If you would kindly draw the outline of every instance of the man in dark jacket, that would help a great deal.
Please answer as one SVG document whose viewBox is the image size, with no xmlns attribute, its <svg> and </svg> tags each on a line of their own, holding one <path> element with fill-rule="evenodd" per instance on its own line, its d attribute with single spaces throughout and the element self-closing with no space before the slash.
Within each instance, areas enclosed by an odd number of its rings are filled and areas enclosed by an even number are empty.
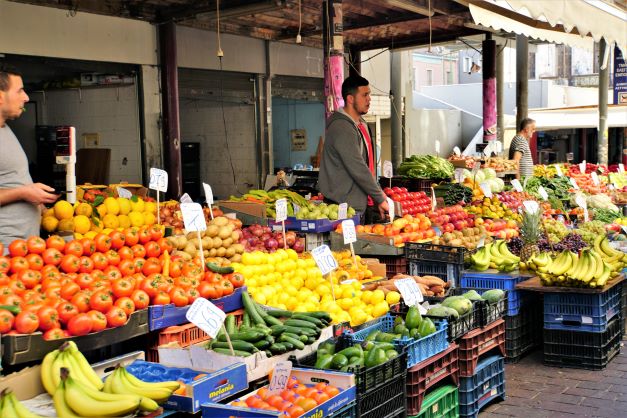
<svg viewBox="0 0 627 418">
<path fill-rule="evenodd" d="M 369 84 L 365 78 L 358 76 L 350 76 L 342 83 L 342 94 L 345 106 L 331 115 L 327 122 L 326 129 L 326 137 L 324 145 L 320 168 L 318 185 L 321 192 L 327 199 L 337 203 L 347 203 L 357 211 L 366 214 L 362 218 L 363 222 L 370 223 L 385 219 L 389 209 L 386 197 L 376 179 L 376 163 L 375 148 L 365 121 L 360 117 L 368 112 L 371 98 Z"/>
</svg>

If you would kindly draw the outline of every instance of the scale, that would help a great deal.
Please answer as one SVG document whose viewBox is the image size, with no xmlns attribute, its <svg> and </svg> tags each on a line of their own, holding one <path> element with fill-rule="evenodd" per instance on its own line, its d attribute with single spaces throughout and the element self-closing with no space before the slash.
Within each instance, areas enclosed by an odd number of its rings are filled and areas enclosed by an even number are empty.
<svg viewBox="0 0 627 418">
<path fill-rule="evenodd" d="M 56 163 L 62 165 L 66 165 L 66 200 L 73 205 L 76 201 L 76 176 L 75 172 L 76 160 L 76 128 L 69 126 L 59 126 L 56 131 L 56 147 L 55 151 Z"/>
</svg>

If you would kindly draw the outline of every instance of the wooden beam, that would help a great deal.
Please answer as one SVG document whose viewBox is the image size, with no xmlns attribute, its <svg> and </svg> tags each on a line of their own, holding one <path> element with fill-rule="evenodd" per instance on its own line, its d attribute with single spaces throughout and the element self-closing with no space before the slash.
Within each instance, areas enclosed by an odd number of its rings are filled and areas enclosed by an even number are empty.
<svg viewBox="0 0 627 418">
<path fill-rule="evenodd" d="M 427 33 L 414 34 L 393 39 L 375 39 L 371 41 L 363 42 L 353 42 L 349 36 L 346 43 L 355 48 L 364 51 L 376 49 L 389 48 L 392 50 L 397 49 L 403 49 L 411 47 L 421 47 L 429 44 L 429 34 Z M 431 44 L 441 44 L 454 41 L 460 37 L 481 34 L 485 32 L 478 30 L 465 28 L 453 31 L 445 31 L 433 33 L 431 39 Z"/>
<path fill-rule="evenodd" d="M 158 19 L 160 23 L 170 21 L 179 21 L 198 18 L 207 19 L 217 19 L 216 6 L 216 0 L 205 0 L 198 2 L 192 2 L 192 5 L 175 6 L 161 9 L 158 13 Z M 220 16 L 221 20 L 242 16 L 273 11 L 285 7 L 285 0 L 256 0 L 251 2 L 251 0 L 229 0 L 228 2 L 222 1 L 220 4 Z"/>
</svg>

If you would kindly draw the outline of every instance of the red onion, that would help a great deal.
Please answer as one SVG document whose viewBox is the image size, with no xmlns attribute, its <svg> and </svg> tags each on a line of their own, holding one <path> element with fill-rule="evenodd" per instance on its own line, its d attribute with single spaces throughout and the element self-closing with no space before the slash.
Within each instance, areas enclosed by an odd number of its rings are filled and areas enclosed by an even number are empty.
<svg viewBox="0 0 627 418">
<path fill-rule="evenodd" d="M 298 253 L 302 253 L 304 250 L 304 244 L 302 240 L 296 240 L 293 245 L 292 248 L 292 249 Z"/>
<path fill-rule="evenodd" d="M 270 250 L 274 250 L 278 248 L 279 245 L 277 240 L 273 238 L 270 238 L 264 241 L 264 243 L 265 247 Z"/>
</svg>

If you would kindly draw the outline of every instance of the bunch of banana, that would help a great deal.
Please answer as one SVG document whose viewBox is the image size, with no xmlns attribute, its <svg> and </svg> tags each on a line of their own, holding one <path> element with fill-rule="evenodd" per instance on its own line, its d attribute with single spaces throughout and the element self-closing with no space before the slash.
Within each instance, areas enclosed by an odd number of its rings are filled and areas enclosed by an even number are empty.
<svg viewBox="0 0 627 418">
<path fill-rule="evenodd" d="M 520 263 L 521 268 L 530 270 L 539 273 L 548 273 L 549 267 L 553 262 L 550 256 L 547 252 L 544 252 L 540 254 L 534 254 L 528 259 L 526 263 Z"/>
<path fill-rule="evenodd" d="M 520 262 L 520 258 L 510 252 L 505 241 L 506 240 L 498 240 L 492 243 L 489 243 L 479 249 L 476 253 L 471 256 L 472 266 L 473 269 L 479 271 L 484 271 L 489 268 L 493 268 L 503 272 L 510 272 L 516 269 Z"/>
<path fill-rule="evenodd" d="M 133 394 L 141 397 L 139 408 L 144 411 L 153 411 L 158 408 L 158 404 L 165 402 L 180 385 L 178 381 L 152 382 L 145 382 L 137 378 L 130 373 L 122 366 L 118 366 L 105 380 L 104 391 L 108 393 L 123 394 Z"/>
<path fill-rule="evenodd" d="M 43 418 L 39 415 L 33 413 L 24 406 L 16 397 L 13 392 L 5 388 L 0 395 L 0 417 L 23 418 Z"/>
<path fill-rule="evenodd" d="M 606 284 L 610 276 L 612 270 L 611 266 L 604 261 L 599 253 L 591 249 L 584 249 L 579 257 L 578 255 L 569 251 L 562 251 L 555 260 L 547 266 L 538 271 L 538 274 L 541 278 L 543 285 L 548 286 L 587 287 L 591 288 L 602 287 Z"/>
<path fill-rule="evenodd" d="M 104 384 L 100 378 L 91 367 L 89 363 L 79 350 L 74 341 L 70 341 L 63 343 L 59 348 L 48 353 L 44 358 L 41 365 L 41 377 L 42 383 L 46 391 L 51 395 L 53 395 L 61 382 L 61 375 L 60 370 L 64 368 L 68 369 L 72 374 L 74 380 L 78 381 L 96 390 L 102 390 Z"/>
<path fill-rule="evenodd" d="M 137 395 L 129 394 L 113 394 L 99 391 L 90 386 L 72 378 L 67 368 L 61 368 L 61 381 L 53 396 L 53 402 L 58 416 L 64 418 L 87 417 L 113 417 L 126 415 L 135 411 L 140 407 L 141 397 Z"/>
<path fill-rule="evenodd" d="M 606 236 L 602 235 L 598 235 L 595 239 L 594 244 L 594 250 L 602 257 L 603 261 L 609 265 L 611 269 L 611 276 L 614 277 L 620 274 L 623 268 L 627 267 L 627 255 L 621 251 L 616 250 L 611 247 Z"/>
</svg>

